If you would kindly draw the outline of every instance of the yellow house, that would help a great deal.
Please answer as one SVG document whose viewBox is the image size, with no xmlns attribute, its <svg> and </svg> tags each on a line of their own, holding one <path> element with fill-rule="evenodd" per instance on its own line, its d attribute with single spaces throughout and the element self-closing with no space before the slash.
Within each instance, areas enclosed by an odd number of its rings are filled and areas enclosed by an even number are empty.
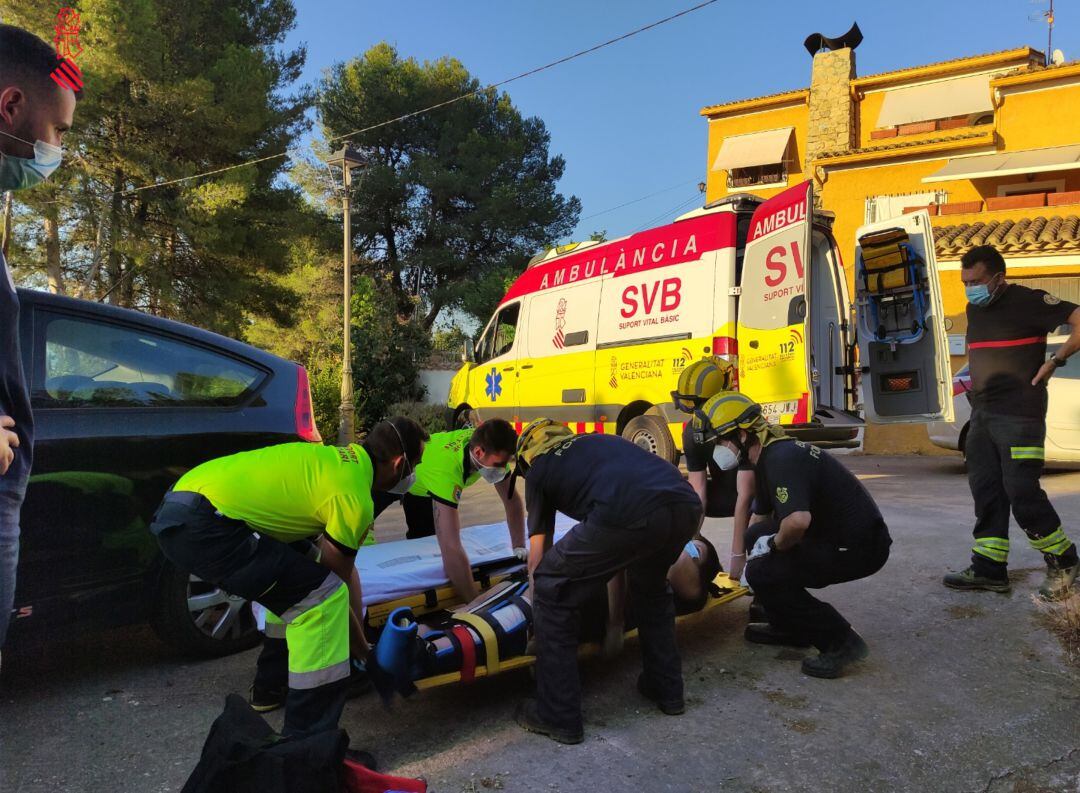
<svg viewBox="0 0 1080 793">
<path fill-rule="evenodd" d="M 965 299 L 958 272 L 962 254 L 975 245 L 991 243 L 1007 258 L 1010 278 L 1080 303 L 1080 62 L 1045 65 L 1042 52 L 1026 47 L 861 77 L 857 76 L 853 48 L 819 52 L 812 60 L 810 88 L 704 107 L 700 112 L 708 121 L 707 201 L 741 191 L 767 197 L 811 177 L 821 206 L 837 214 L 834 231 L 845 259 L 853 256 L 856 228 L 865 223 L 892 217 L 914 208 L 930 208 L 946 313 L 951 321 L 950 344 L 954 372 L 964 363 Z M 867 430 L 866 448 L 871 451 L 935 451 L 922 427 L 874 427 Z"/>
</svg>

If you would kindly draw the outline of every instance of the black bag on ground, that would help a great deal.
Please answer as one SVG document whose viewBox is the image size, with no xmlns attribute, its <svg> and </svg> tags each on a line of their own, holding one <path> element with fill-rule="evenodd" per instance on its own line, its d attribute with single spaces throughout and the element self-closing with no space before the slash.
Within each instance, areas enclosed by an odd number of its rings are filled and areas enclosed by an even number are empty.
<svg viewBox="0 0 1080 793">
<path fill-rule="evenodd" d="M 349 739 L 344 729 L 329 730 L 302 738 L 285 738 L 275 733 L 260 715 L 240 696 L 231 693 L 226 699 L 224 710 L 211 727 L 198 764 L 183 788 L 181 793 L 337 793 L 342 790 L 341 773 Z"/>
</svg>

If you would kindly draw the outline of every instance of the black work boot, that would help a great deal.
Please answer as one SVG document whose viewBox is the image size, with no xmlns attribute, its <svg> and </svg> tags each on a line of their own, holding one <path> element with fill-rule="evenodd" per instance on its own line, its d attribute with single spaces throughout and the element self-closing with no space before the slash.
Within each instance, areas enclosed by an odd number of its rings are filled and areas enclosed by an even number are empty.
<svg viewBox="0 0 1080 793">
<path fill-rule="evenodd" d="M 768 623 L 749 623 L 744 632 L 744 638 L 748 641 L 759 644 L 785 646 L 805 648 L 810 646 L 810 641 L 803 636 L 793 633 L 781 630 Z"/>
<path fill-rule="evenodd" d="M 643 673 L 640 673 L 637 682 L 638 690 L 643 696 L 656 704 L 662 712 L 668 715 L 682 715 L 685 711 L 685 702 L 682 697 L 672 700 L 663 700 L 658 696 L 653 687 L 648 681 Z"/>
<path fill-rule="evenodd" d="M 833 648 L 814 657 L 803 659 L 802 664 L 802 671 L 806 674 L 814 677 L 831 679 L 840 677 L 849 665 L 865 658 L 868 654 L 869 650 L 865 642 L 852 628 L 845 639 Z"/>
<path fill-rule="evenodd" d="M 1011 585 L 1006 574 L 1000 578 L 978 574 L 973 565 L 960 572 L 949 573 L 944 576 L 943 583 L 946 587 L 962 590 L 986 590 L 995 592 L 1006 593 L 1011 592 Z"/>
<path fill-rule="evenodd" d="M 262 713 L 271 712 L 284 706 L 288 691 L 287 686 L 267 688 L 254 685 L 250 687 L 249 703 L 253 710 Z"/>
<path fill-rule="evenodd" d="M 537 707 L 537 700 L 528 697 L 519 703 L 515 716 L 517 723 L 527 731 L 546 736 L 558 742 L 571 745 L 581 743 L 584 739 L 583 730 L 572 731 L 563 729 L 547 723 L 540 718 Z"/>
<path fill-rule="evenodd" d="M 763 607 L 756 598 L 750 604 L 748 612 L 748 618 L 750 623 L 763 623 L 768 621 L 764 607 Z"/>
</svg>

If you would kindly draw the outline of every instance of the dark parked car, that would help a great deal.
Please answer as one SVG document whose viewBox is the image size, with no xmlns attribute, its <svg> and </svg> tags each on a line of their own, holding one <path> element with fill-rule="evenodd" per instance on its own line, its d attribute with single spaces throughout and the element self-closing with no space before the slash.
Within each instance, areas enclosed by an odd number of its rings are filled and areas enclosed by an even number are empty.
<svg viewBox="0 0 1080 793">
<path fill-rule="evenodd" d="M 320 440 L 313 418 L 307 373 L 304 367 L 219 335 L 138 312 L 34 291 L 18 290 L 23 307 L 20 329 L 24 362 L 32 393 L 36 427 L 35 462 L 21 518 L 22 541 L 10 645 L 38 629 L 89 622 L 119 624 L 149 620 L 162 638 L 185 652 L 218 656 L 249 647 L 258 640 L 248 604 L 165 563 L 147 527 L 163 495 L 182 473 L 206 459 L 280 442 Z"/>
</svg>

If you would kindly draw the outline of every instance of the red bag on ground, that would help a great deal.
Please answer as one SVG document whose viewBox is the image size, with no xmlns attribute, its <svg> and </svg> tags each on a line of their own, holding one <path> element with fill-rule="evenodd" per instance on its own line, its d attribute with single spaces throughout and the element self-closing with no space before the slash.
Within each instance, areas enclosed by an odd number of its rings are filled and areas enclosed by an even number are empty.
<svg viewBox="0 0 1080 793">
<path fill-rule="evenodd" d="M 412 779 L 381 774 L 371 770 L 356 761 L 346 758 L 344 762 L 344 793 L 427 793 L 427 783 L 421 779 Z"/>
</svg>

